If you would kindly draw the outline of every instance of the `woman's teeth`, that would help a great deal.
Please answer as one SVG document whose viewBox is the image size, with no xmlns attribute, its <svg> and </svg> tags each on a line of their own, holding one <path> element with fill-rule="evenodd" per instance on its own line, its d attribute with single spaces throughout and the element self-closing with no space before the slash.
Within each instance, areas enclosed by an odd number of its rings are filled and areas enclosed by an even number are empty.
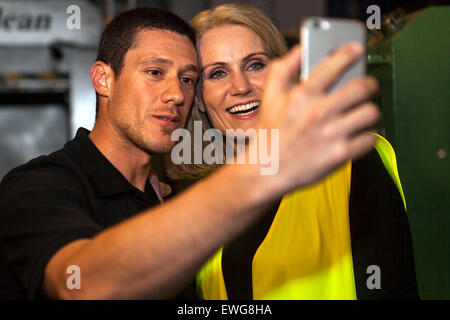
<svg viewBox="0 0 450 320">
<path fill-rule="evenodd" d="M 243 115 L 248 114 L 254 111 L 258 107 L 259 107 L 260 102 L 254 102 L 243 105 L 241 105 L 233 107 L 228 110 L 231 114 L 239 114 Z"/>
</svg>

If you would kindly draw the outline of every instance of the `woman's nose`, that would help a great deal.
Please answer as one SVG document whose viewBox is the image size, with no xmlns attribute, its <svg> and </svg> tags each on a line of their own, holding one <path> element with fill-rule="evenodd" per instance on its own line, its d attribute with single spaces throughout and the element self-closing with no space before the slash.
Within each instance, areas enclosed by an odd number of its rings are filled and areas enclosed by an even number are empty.
<svg viewBox="0 0 450 320">
<path fill-rule="evenodd" d="M 230 91 L 231 95 L 245 95 L 251 92 L 252 90 L 252 85 L 249 80 L 247 76 L 241 73 L 237 74 L 235 74 L 232 78 L 231 89 Z"/>
</svg>

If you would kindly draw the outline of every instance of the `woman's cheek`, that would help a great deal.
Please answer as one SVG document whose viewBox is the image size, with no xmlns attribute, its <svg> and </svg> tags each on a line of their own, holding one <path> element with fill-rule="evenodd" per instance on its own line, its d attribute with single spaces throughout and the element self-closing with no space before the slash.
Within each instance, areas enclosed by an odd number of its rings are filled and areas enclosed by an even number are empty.
<svg viewBox="0 0 450 320">
<path fill-rule="evenodd" d="M 203 98 L 206 108 L 210 111 L 220 111 L 220 109 L 224 109 L 223 105 L 225 100 L 226 91 L 224 90 L 225 86 L 224 84 L 217 83 L 205 83 L 203 87 Z"/>
<path fill-rule="evenodd" d="M 267 73 L 268 72 L 264 71 L 254 76 L 253 83 L 254 88 L 255 88 L 261 93 L 263 90 L 267 77 Z"/>
</svg>

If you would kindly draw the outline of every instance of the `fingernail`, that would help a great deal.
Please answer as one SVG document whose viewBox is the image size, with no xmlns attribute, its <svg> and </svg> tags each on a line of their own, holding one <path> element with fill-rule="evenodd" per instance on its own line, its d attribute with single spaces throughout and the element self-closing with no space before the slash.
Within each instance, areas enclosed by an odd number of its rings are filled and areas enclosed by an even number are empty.
<svg viewBox="0 0 450 320">
<path fill-rule="evenodd" d="M 358 42 L 352 42 L 351 45 L 351 49 L 357 54 L 362 54 L 364 50 L 363 46 Z"/>
</svg>

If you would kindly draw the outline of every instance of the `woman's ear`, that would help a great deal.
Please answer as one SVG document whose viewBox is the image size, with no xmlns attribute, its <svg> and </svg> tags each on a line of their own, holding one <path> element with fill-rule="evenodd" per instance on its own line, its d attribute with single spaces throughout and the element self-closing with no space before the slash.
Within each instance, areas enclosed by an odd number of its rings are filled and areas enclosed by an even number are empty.
<svg viewBox="0 0 450 320">
<path fill-rule="evenodd" d="M 93 65 L 90 70 L 90 75 L 93 86 L 95 90 L 100 96 L 104 96 L 108 97 L 110 93 L 112 81 L 114 77 L 114 73 L 109 65 L 101 61 L 96 61 Z"/>
</svg>

